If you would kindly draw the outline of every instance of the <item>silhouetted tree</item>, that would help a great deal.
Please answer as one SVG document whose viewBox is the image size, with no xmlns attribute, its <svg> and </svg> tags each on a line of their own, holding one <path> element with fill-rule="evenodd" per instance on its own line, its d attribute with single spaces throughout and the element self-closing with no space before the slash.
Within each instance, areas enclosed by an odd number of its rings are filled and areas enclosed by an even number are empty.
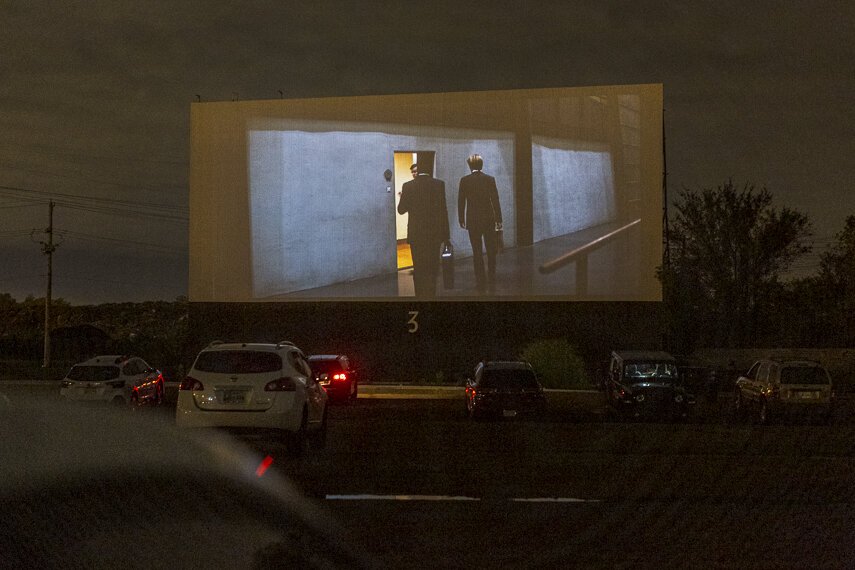
<svg viewBox="0 0 855 570">
<path fill-rule="evenodd" d="M 789 208 L 772 208 L 772 194 L 765 188 L 757 188 L 751 183 L 737 189 L 732 180 L 714 189 L 704 189 L 699 192 L 686 189 L 681 191 L 675 207 L 676 215 L 671 224 L 670 265 L 661 267 L 659 271 L 672 328 L 678 337 L 677 348 L 685 352 L 698 342 L 712 346 L 740 346 L 754 342 L 762 332 L 764 302 L 780 290 L 779 277 L 797 257 L 809 251 L 810 222 L 805 215 Z"/>
<path fill-rule="evenodd" d="M 845 219 L 844 229 L 835 236 L 836 242 L 829 250 L 821 255 L 818 281 L 822 291 L 822 296 L 829 319 L 829 325 L 834 328 L 839 335 L 839 346 L 855 346 L 855 216 L 851 215 Z"/>
</svg>

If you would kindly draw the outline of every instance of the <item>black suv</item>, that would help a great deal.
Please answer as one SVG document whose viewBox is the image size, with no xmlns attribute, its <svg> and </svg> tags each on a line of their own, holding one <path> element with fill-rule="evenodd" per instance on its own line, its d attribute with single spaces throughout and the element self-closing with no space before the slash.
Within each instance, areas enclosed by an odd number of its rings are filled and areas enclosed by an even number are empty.
<svg viewBox="0 0 855 570">
<path fill-rule="evenodd" d="M 488 361 L 479 363 L 475 369 L 474 377 L 467 380 L 465 392 L 465 410 L 468 417 L 479 418 L 488 416 L 509 418 L 525 414 L 542 415 L 545 410 L 546 402 L 542 385 L 540 384 L 532 367 L 527 361 Z"/>
<path fill-rule="evenodd" d="M 608 402 L 620 417 L 651 418 L 673 419 L 687 416 L 695 400 L 694 396 L 685 389 L 674 357 L 664 351 L 613 351 L 604 386 Z"/>
</svg>

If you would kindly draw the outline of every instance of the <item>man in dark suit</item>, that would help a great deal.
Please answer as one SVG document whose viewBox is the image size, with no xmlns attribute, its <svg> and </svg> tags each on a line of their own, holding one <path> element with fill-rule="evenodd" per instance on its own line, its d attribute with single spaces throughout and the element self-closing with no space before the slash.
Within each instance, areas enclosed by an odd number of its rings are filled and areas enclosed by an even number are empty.
<svg viewBox="0 0 855 570">
<path fill-rule="evenodd" d="M 495 179 L 482 172 L 483 160 L 480 155 L 474 154 L 468 157 L 467 162 L 471 172 L 460 180 L 458 199 L 458 213 L 460 228 L 467 229 L 472 247 L 476 286 L 480 293 L 495 291 L 496 255 L 498 247 L 496 231 L 502 229 L 502 216 Z M 484 248 L 487 255 L 487 271 L 485 276 L 483 256 Z"/>
<path fill-rule="evenodd" d="M 445 185 L 443 181 L 432 177 L 432 164 L 420 157 L 417 163 L 418 175 L 413 179 L 403 184 L 401 195 L 397 210 L 401 214 L 408 213 L 407 239 L 410 244 L 413 262 L 413 277 L 416 297 L 434 298 L 436 294 L 436 282 L 439 270 L 441 249 L 442 244 L 449 241 L 450 237 L 445 192 Z"/>
</svg>

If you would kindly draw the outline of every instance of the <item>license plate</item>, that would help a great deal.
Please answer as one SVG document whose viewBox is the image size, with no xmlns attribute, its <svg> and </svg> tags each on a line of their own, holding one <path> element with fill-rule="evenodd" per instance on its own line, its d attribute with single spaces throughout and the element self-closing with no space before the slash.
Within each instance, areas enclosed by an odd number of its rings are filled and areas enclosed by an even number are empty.
<svg viewBox="0 0 855 570">
<path fill-rule="evenodd" d="M 516 410 L 503 410 L 503 417 L 514 417 L 518 414 Z"/>
<path fill-rule="evenodd" d="M 223 394 L 223 402 L 227 404 L 232 404 L 243 403 L 245 400 L 245 396 L 246 392 L 242 390 L 226 390 Z"/>
<path fill-rule="evenodd" d="M 818 399 L 819 397 L 819 392 L 798 392 L 798 397 L 802 399 Z"/>
<path fill-rule="evenodd" d="M 92 387 L 87 387 L 83 390 L 86 395 L 90 395 L 95 393 L 97 389 L 98 388 Z"/>
</svg>

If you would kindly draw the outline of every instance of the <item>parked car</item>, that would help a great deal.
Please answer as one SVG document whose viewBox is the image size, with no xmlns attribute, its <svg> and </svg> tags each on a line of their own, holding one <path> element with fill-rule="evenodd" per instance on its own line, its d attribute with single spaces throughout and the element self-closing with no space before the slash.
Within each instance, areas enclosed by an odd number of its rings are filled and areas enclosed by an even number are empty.
<svg viewBox="0 0 855 570">
<path fill-rule="evenodd" d="M 664 351 L 636 351 L 618 350 L 612 352 L 604 387 L 608 403 L 620 418 L 651 418 L 674 419 L 688 416 L 695 401 L 694 395 L 686 389 L 673 356 Z"/>
<path fill-rule="evenodd" d="M 283 439 L 292 455 L 302 454 L 308 441 L 320 449 L 325 445 L 327 428 L 327 395 L 324 389 L 316 382 L 303 352 L 291 342 L 283 341 L 276 344 L 246 343 L 223 343 L 216 340 L 199 353 L 187 376 L 180 384 L 176 409 L 176 424 L 182 428 L 218 427 L 246 433 L 272 433 Z"/>
<path fill-rule="evenodd" d="M 465 388 L 465 407 L 466 415 L 471 418 L 497 417 L 510 418 L 522 415 L 542 415 L 546 408 L 546 400 L 543 389 L 531 365 L 524 361 L 484 361 L 476 366 L 473 377 L 468 379 Z"/>
<path fill-rule="evenodd" d="M 61 382 L 60 396 L 68 401 L 81 402 L 98 402 L 109 403 L 120 406 L 136 406 L 148 404 L 160 405 L 164 399 L 164 380 L 160 371 L 149 365 L 143 359 L 133 356 L 106 355 L 95 357 L 72 367 Z"/>
<path fill-rule="evenodd" d="M 358 398 L 358 373 L 353 367 L 347 355 L 310 355 L 308 360 L 315 379 L 326 391 L 331 401 L 340 402 L 349 402 Z"/>
<path fill-rule="evenodd" d="M 737 379 L 734 395 L 734 407 L 737 417 L 753 414 L 757 422 L 763 424 L 776 416 L 786 416 L 807 414 L 816 416 L 826 421 L 831 420 L 834 412 L 834 392 L 831 379 L 826 369 L 818 362 L 810 360 L 788 360 L 764 359 L 756 362 L 747 373 Z"/>
</svg>

